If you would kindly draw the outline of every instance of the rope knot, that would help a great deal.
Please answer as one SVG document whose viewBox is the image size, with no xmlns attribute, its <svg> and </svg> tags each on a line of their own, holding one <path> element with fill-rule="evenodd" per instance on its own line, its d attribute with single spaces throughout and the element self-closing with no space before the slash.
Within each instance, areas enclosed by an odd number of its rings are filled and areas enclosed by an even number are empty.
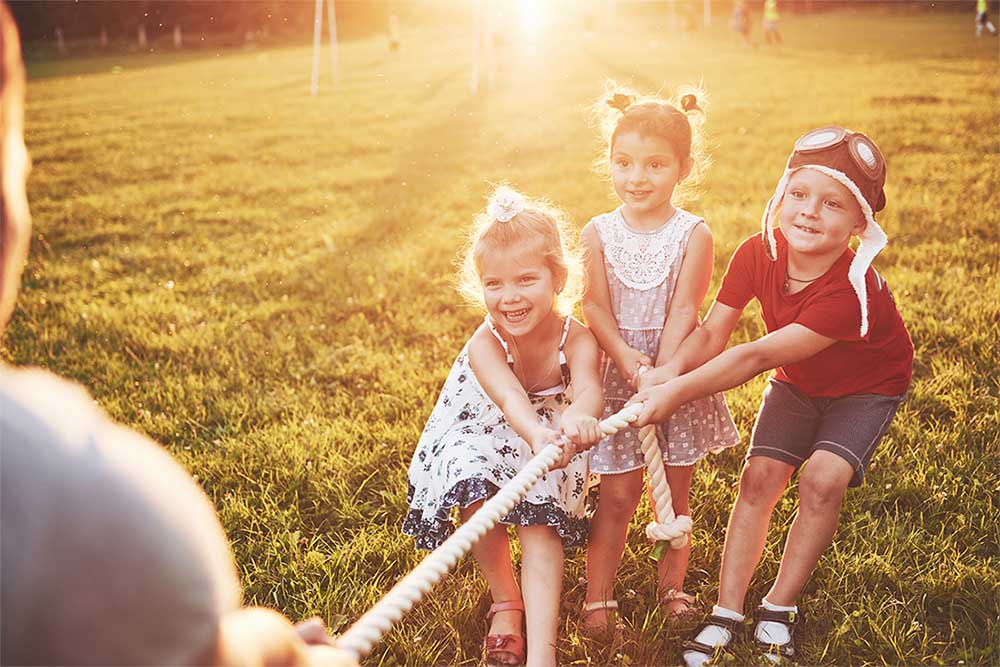
<svg viewBox="0 0 1000 667">
<path fill-rule="evenodd" d="M 646 528 L 646 534 L 649 539 L 655 541 L 666 541 L 670 543 L 671 548 L 678 549 L 683 547 L 687 544 L 689 536 L 692 530 L 692 521 L 690 516 L 686 515 L 681 515 L 673 518 L 672 520 L 660 523 L 654 521 L 648 524 Z"/>
</svg>

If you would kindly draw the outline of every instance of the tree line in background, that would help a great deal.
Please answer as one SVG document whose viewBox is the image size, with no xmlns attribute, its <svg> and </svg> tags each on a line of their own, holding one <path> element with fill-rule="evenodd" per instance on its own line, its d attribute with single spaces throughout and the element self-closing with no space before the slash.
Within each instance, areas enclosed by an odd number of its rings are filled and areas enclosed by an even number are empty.
<svg viewBox="0 0 1000 667">
<path fill-rule="evenodd" d="M 209 34 L 213 43 L 239 43 L 259 38 L 306 39 L 311 33 L 315 3 L 311 0 L 81 0 L 75 2 L 44 0 L 7 0 L 27 45 L 58 44 L 61 52 L 67 43 L 83 43 L 104 47 L 125 43 L 142 46 L 162 40 L 184 40 L 188 45 Z M 457 0 L 325 0 L 335 4 L 338 25 L 343 26 L 347 38 L 386 30 L 389 15 L 415 19 L 426 14 L 445 16 L 458 10 L 468 12 L 470 3 Z M 851 7 L 881 5 L 893 8 L 968 9 L 974 2 L 916 0 L 778 0 L 783 12 L 821 11 Z M 675 8 L 699 14 L 705 0 L 616 0 L 618 13 L 657 12 L 672 2 Z M 600 12 L 609 0 L 592 0 L 588 3 L 574 0 L 559 0 L 561 11 Z M 732 8 L 732 0 L 710 0 L 713 12 L 726 17 Z M 751 11 L 757 11 L 764 0 L 748 0 Z M 513 0 L 483 0 L 488 2 L 513 4 Z"/>
<path fill-rule="evenodd" d="M 149 41 L 172 37 L 177 25 L 188 35 L 229 34 L 241 37 L 249 33 L 282 36 L 311 34 L 315 3 L 310 0 L 86 0 L 75 2 L 54 2 L 50 0 L 8 0 L 25 42 L 54 41 L 58 29 L 66 41 L 97 40 L 103 35 L 108 42 L 134 41 L 141 28 Z M 356 26 L 369 26 L 373 29 L 384 29 L 389 13 L 406 3 L 389 0 L 338 0 L 335 4 L 338 21 L 342 20 Z"/>
</svg>

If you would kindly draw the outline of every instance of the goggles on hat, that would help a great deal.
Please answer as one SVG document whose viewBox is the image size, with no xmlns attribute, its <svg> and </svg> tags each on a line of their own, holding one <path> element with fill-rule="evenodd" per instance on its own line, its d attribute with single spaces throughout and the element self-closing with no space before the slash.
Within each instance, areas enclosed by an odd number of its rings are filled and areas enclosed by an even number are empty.
<svg viewBox="0 0 1000 667">
<path fill-rule="evenodd" d="M 853 162 L 868 178 L 877 179 L 886 172 L 886 163 L 884 157 L 876 145 L 861 133 L 851 132 L 839 126 L 829 126 L 811 131 L 799 138 L 794 145 L 794 152 L 801 154 L 807 154 L 826 150 L 846 142 L 849 154 Z"/>
</svg>

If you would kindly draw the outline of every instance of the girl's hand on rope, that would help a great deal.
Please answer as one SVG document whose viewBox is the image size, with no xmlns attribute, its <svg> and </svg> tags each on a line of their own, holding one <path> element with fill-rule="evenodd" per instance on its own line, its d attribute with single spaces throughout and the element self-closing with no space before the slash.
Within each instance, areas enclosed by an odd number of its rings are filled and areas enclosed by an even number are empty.
<svg viewBox="0 0 1000 667">
<path fill-rule="evenodd" d="M 634 388 L 640 369 L 645 366 L 650 366 L 654 363 L 650 357 L 630 347 L 626 347 L 624 352 L 612 357 L 618 371 L 622 378 L 629 383 L 630 386 Z"/>
<path fill-rule="evenodd" d="M 576 452 L 585 451 L 598 443 L 602 437 L 598 420 L 590 415 L 564 415 L 561 424 L 562 435 L 569 440 L 575 447 Z"/>
<path fill-rule="evenodd" d="M 534 455 L 538 455 L 547 445 L 554 444 L 561 448 L 563 453 L 559 460 L 552 466 L 553 470 L 566 466 L 576 453 L 576 449 L 572 442 L 563 437 L 562 432 L 543 426 L 539 426 L 536 432 L 532 437 L 529 442 Z"/>
<path fill-rule="evenodd" d="M 650 424 L 661 423 L 665 421 L 677 411 L 681 404 L 678 399 L 678 393 L 675 379 L 643 389 L 629 399 L 629 404 L 642 402 L 643 406 L 638 417 L 632 425 L 639 428 Z"/>
</svg>

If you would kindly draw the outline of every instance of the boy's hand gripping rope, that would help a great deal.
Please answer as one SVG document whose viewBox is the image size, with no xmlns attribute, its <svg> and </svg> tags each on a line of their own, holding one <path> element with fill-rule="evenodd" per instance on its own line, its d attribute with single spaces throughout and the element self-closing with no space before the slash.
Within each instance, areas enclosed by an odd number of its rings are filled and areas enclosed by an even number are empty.
<svg viewBox="0 0 1000 667">
<path fill-rule="evenodd" d="M 474 544 L 519 502 L 540 477 L 548 472 L 561 456 L 561 447 L 553 444 L 547 446 L 527 463 L 521 471 L 505 485 L 433 552 L 426 557 L 375 605 L 337 639 L 336 645 L 360 661 L 392 626 L 450 571 L 460 557 L 469 551 Z M 685 522 L 690 533 L 690 517 L 674 517 L 671 500 L 654 426 L 647 426 L 640 431 L 641 443 L 649 471 L 657 516 L 670 519 L 665 523 L 651 523 L 647 528 L 647 534 L 655 539 L 670 539 L 672 544 L 681 539 L 678 548 L 686 542 L 686 533 L 678 534 L 675 525 Z M 599 427 L 605 435 L 615 434 L 637 419 L 642 404 L 631 404 L 599 423 Z M 658 537 L 662 534 L 672 537 Z"/>
</svg>

